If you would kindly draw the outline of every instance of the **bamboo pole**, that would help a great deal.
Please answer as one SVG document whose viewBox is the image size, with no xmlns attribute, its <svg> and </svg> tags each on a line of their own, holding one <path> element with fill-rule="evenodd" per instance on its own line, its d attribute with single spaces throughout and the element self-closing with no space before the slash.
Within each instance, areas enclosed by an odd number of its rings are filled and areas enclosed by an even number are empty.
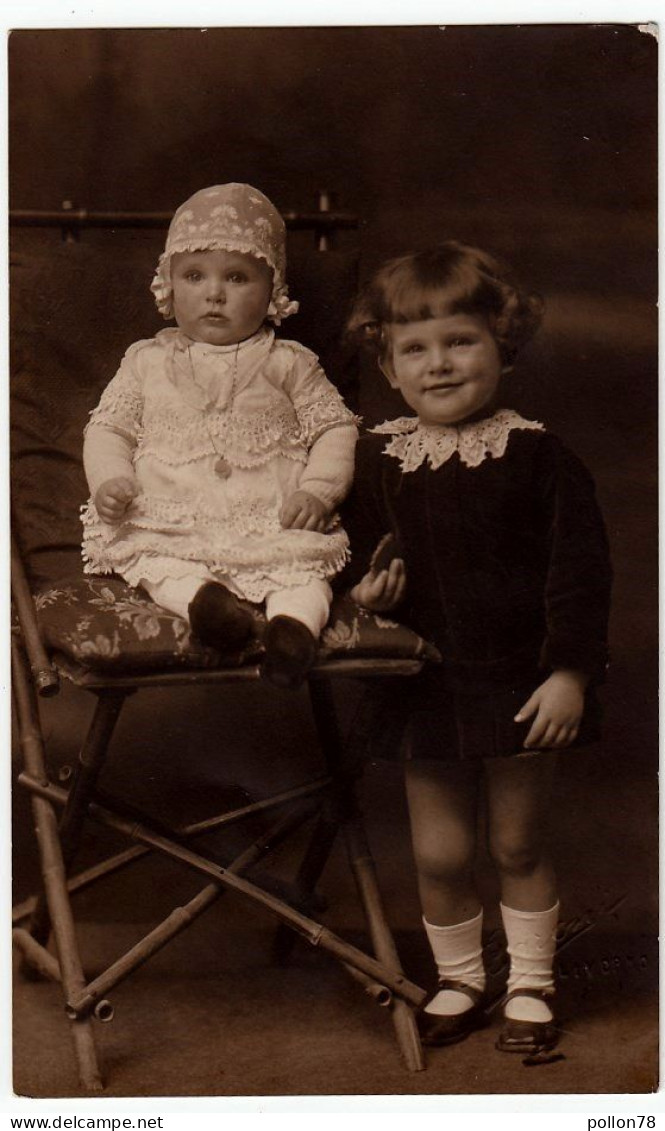
<svg viewBox="0 0 665 1131">
<path fill-rule="evenodd" d="M 325 812 L 320 813 L 304 856 L 295 878 L 294 884 L 296 891 L 308 895 L 313 892 L 326 864 L 335 841 L 338 829 L 338 822 Z M 291 953 L 296 935 L 283 924 L 279 924 L 273 942 L 272 950 L 273 960 L 281 965 L 285 965 Z"/>
<path fill-rule="evenodd" d="M 64 201 L 62 210 L 12 209 L 9 218 L 11 227 L 58 227 L 73 231 L 85 228 L 110 228 L 167 229 L 172 218 L 173 213 L 158 211 L 149 212 L 127 211 L 92 211 L 71 206 L 70 202 Z M 322 229 L 328 232 L 338 229 L 352 230 L 358 228 L 358 218 L 350 213 L 324 210 L 320 212 L 300 213 L 293 211 L 281 212 L 286 228 L 292 230 Z"/>
<path fill-rule="evenodd" d="M 214 831 L 259 812 L 309 796 L 328 787 L 330 783 L 330 777 L 325 777 L 275 796 L 209 819 L 183 826 L 173 830 L 176 836 L 185 838 L 194 837 L 210 831 Z M 68 879 L 67 887 L 70 894 L 74 894 L 110 874 L 149 854 L 153 850 L 144 846 L 134 846 L 107 859 Z M 12 921 L 15 925 L 27 918 L 34 912 L 37 902 L 36 897 L 31 897 L 12 908 Z M 66 805 L 66 794 L 52 797 L 53 802 L 62 806 Z"/>
<path fill-rule="evenodd" d="M 184 826 L 179 827 L 175 832 L 180 837 L 190 838 L 231 825 L 247 817 L 308 796 L 328 788 L 330 784 L 330 778 L 326 776 L 265 799 L 250 804 L 244 807 Z"/>
<path fill-rule="evenodd" d="M 65 864 L 69 867 L 78 847 L 81 830 L 86 818 L 87 806 L 102 768 L 113 732 L 126 698 L 126 692 L 111 691 L 99 694 L 93 718 L 80 751 L 72 785 L 68 792 L 67 800 L 60 827 L 60 837 Z"/>
<path fill-rule="evenodd" d="M 87 811 L 87 805 L 102 767 L 113 731 L 127 693 L 115 691 L 99 694 L 94 715 L 79 755 L 72 785 L 67 794 L 67 798 L 59 829 L 59 840 L 66 873 L 69 870 L 76 853 Z M 37 941 L 46 945 L 51 928 L 51 922 L 45 897 L 38 897 L 30 925 L 30 932 Z"/>
<path fill-rule="evenodd" d="M 80 991 L 85 984 L 66 883 L 65 869 L 59 839 L 56 815 L 51 802 L 36 790 L 31 805 L 49 916 L 53 923 L 55 941 L 63 990 L 66 999 Z M 43 746 L 37 725 L 38 715 L 35 689 L 28 677 L 16 641 L 12 639 L 12 649 L 19 732 L 26 767 L 37 783 L 43 783 L 47 780 Z M 102 1087 L 90 1019 L 72 1022 L 70 1028 L 75 1048 L 81 1082 L 88 1091 L 100 1091 Z"/>
<path fill-rule="evenodd" d="M 387 920 L 378 882 L 375 864 L 370 851 L 365 831 L 357 816 L 342 827 L 351 866 L 368 923 L 374 951 L 378 959 L 392 969 L 401 972 L 399 957 Z M 412 1011 L 405 1001 L 397 999 L 393 1002 L 392 1018 L 399 1046 L 408 1069 L 412 1071 L 421 1071 L 426 1067 L 416 1022 Z M 426 996 L 423 990 L 421 1001 L 413 1004 L 420 1005 Z"/>
<path fill-rule="evenodd" d="M 338 960 L 348 962 L 378 982 L 386 984 L 393 992 L 418 1005 L 424 997 L 424 991 L 403 975 L 386 969 L 380 962 L 343 940 L 321 924 L 296 911 L 283 901 L 208 859 L 151 831 L 149 825 L 127 821 L 92 801 L 87 809 L 91 817 L 135 840 L 151 847 L 195 870 L 210 877 L 260 905 L 281 921 L 286 923 L 299 933 L 313 946 L 318 946 L 334 955 Z M 45 786 L 24 774 L 19 778 L 29 789 L 43 797 L 51 798 L 64 791 L 51 784 Z"/>
<path fill-rule="evenodd" d="M 349 860 L 370 932 L 374 953 L 383 965 L 398 975 L 402 973 L 398 955 L 382 902 L 375 868 L 363 824 L 358 811 L 354 788 L 354 778 L 360 774 L 357 765 L 345 764 L 343 744 L 339 728 L 332 689 L 328 680 L 315 684 L 310 683 L 310 694 L 314 716 L 327 767 L 338 787 L 338 808 Z M 413 1012 L 404 997 L 398 997 L 393 1004 L 391 1015 L 399 1047 L 409 1071 L 421 1071 L 425 1066 L 423 1052 Z M 420 990 L 420 1000 L 411 999 L 411 1004 L 418 1006 L 425 999 L 425 992 Z"/>
<path fill-rule="evenodd" d="M 147 961 L 193 922 L 226 892 L 219 884 L 210 884 L 185 905 L 177 908 L 161 923 L 100 975 L 86 986 L 83 992 L 68 1001 L 68 1012 L 73 1016 L 80 1016 L 92 1010 L 114 987 Z M 237 874 L 248 869 L 309 817 L 310 805 L 286 816 L 265 834 L 254 842 L 228 866 L 227 871 Z"/>
<path fill-rule="evenodd" d="M 12 932 L 12 940 L 32 967 L 42 976 L 57 982 L 61 982 L 60 969 L 57 960 L 23 928 L 15 928 Z"/>
<path fill-rule="evenodd" d="M 110 874 L 149 854 L 151 850 L 142 846 L 136 846 L 117 854 L 86 870 L 68 879 L 67 890 L 71 895 Z M 31 897 L 12 908 L 12 920 L 14 924 L 19 923 L 33 914 L 37 903 L 37 897 Z M 62 805 L 66 802 L 66 798 L 53 798 L 54 802 Z"/>
<path fill-rule="evenodd" d="M 59 844 L 57 823 L 52 806 L 38 795 L 32 801 L 36 832 L 42 863 L 44 884 L 49 913 L 52 924 L 64 995 L 66 1000 L 80 992 L 85 985 L 85 979 L 79 955 L 74 923 L 66 887 L 65 869 Z M 71 1021 L 71 1031 L 75 1047 L 81 1082 L 88 1091 L 101 1091 L 103 1086 L 97 1060 L 90 1019 Z"/>
<path fill-rule="evenodd" d="M 190 685 L 227 684 L 235 682 L 257 682 L 261 677 L 261 667 L 256 663 L 233 668 L 187 669 L 145 673 L 109 673 L 99 674 L 86 670 L 59 657 L 58 666 L 76 686 L 93 691 L 115 688 L 119 689 L 138 690 L 143 687 L 162 687 L 173 686 L 181 688 Z M 388 658 L 355 658 L 330 656 L 319 661 L 308 673 L 309 688 L 330 677 L 373 679 L 388 676 L 415 675 L 423 669 L 423 661 L 416 659 Z"/>
<path fill-rule="evenodd" d="M 393 995 L 387 986 L 376 982 L 366 977 L 363 973 L 347 963 L 342 963 L 342 965 L 352 977 L 356 981 L 360 984 L 368 995 L 374 1000 L 376 1004 L 382 1007 L 388 1007 L 392 1005 L 394 1001 Z"/>
</svg>

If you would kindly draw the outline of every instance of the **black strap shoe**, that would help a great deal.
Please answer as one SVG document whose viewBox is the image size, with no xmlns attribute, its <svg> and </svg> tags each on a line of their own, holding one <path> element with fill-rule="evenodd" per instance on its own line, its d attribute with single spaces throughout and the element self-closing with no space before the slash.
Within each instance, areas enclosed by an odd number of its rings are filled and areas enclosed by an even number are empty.
<svg viewBox="0 0 665 1131">
<path fill-rule="evenodd" d="M 428 1046 L 444 1046 L 462 1041 L 472 1032 L 488 1026 L 489 1021 L 484 1007 L 486 998 L 482 992 L 464 982 L 450 979 L 442 979 L 417 1012 L 417 1021 L 422 1044 Z M 454 990 L 465 994 L 473 1003 L 470 1008 L 461 1013 L 445 1015 L 426 1012 L 426 1005 L 442 990 Z"/>
<path fill-rule="evenodd" d="M 554 1020 L 536 1021 L 506 1018 L 504 1013 L 504 1022 L 496 1042 L 497 1051 L 522 1054 L 529 1056 L 551 1051 L 557 1045 L 559 1038 L 559 1030 Z M 520 996 L 533 998 L 542 1001 L 551 1009 L 554 991 L 528 988 L 517 988 L 504 997 L 503 1006 L 513 999 Z"/>
</svg>

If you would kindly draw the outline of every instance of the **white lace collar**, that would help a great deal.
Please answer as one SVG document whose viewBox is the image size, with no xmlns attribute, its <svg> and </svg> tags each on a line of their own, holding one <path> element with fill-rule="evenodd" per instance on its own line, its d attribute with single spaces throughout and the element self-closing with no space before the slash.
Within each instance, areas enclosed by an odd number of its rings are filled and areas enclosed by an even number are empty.
<svg viewBox="0 0 665 1131">
<path fill-rule="evenodd" d="M 426 460 L 434 471 L 450 459 L 456 451 L 462 463 L 469 467 L 477 467 L 487 458 L 501 458 L 505 452 L 510 433 L 514 430 L 545 430 L 540 422 L 526 420 L 512 409 L 501 409 L 491 417 L 458 425 L 434 427 L 422 425 L 416 417 L 403 417 L 383 423 L 371 429 L 373 433 L 388 434 L 392 437 L 383 449 L 385 453 L 399 460 L 403 472 L 414 472 Z"/>
</svg>

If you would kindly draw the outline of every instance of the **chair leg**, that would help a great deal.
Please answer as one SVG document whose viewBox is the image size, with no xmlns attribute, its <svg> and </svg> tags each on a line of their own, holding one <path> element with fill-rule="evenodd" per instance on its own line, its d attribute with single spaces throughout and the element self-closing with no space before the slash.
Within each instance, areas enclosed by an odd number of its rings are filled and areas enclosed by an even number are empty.
<svg viewBox="0 0 665 1131">
<path fill-rule="evenodd" d="M 42 797 L 32 796 L 31 804 L 43 878 L 47 913 L 53 924 L 60 973 L 65 999 L 83 988 L 85 981 L 76 938 L 56 815 L 53 805 Z M 23 656 L 16 642 L 12 640 L 12 654 L 14 678 L 13 688 L 17 706 L 17 716 L 22 751 L 27 771 L 38 780 L 47 783 L 47 778 L 35 690 Z M 100 1091 L 102 1086 L 90 1018 L 71 1020 L 70 1025 L 82 1085 L 90 1092 Z"/>
<path fill-rule="evenodd" d="M 402 973 L 396 946 L 386 917 L 379 889 L 376 869 L 356 802 L 354 784 L 359 772 L 357 765 L 344 765 L 344 750 L 337 719 L 332 691 L 327 680 L 311 680 L 309 684 L 312 707 L 319 737 L 328 769 L 338 787 L 337 795 L 338 813 L 350 863 L 356 882 L 370 932 L 374 952 L 378 960 L 391 970 Z M 406 1001 L 398 997 L 391 1004 L 391 1013 L 396 1036 L 403 1058 L 409 1070 L 418 1072 L 426 1067 L 414 1013 Z"/>
<path fill-rule="evenodd" d="M 361 819 L 356 817 L 345 823 L 342 829 L 351 868 L 354 875 L 368 925 L 375 955 L 387 967 L 397 972 L 402 972 L 396 947 L 386 916 L 378 884 L 376 869 Z M 412 1071 L 420 1071 L 426 1067 L 414 1013 L 404 1000 L 395 997 L 391 1006 L 393 1023 L 398 1043 L 407 1067 Z"/>
<path fill-rule="evenodd" d="M 295 878 L 294 886 L 298 896 L 308 897 L 312 894 L 324 869 L 335 841 L 339 825 L 338 821 L 333 819 L 325 809 L 319 816 L 305 854 Z M 283 924 L 279 924 L 275 932 L 272 949 L 272 959 L 279 965 L 286 965 L 296 940 L 296 934 Z"/>
<path fill-rule="evenodd" d="M 51 805 L 39 797 L 34 797 L 32 803 L 36 829 L 42 862 L 45 894 L 49 917 L 52 922 L 64 996 L 66 1000 L 84 989 L 86 982 L 79 954 L 69 896 L 66 885 L 66 873 L 60 845 L 56 815 Z M 70 1029 L 73 1039 L 81 1083 L 87 1091 L 95 1092 L 104 1089 L 98 1065 L 91 1020 L 87 1019 L 70 1018 Z"/>
<path fill-rule="evenodd" d="M 69 870 L 77 852 L 89 802 L 105 759 L 109 743 L 127 693 L 114 691 L 99 694 L 94 716 L 79 755 L 73 781 L 59 827 L 59 834 L 65 870 Z M 43 892 L 38 898 L 27 929 L 34 939 L 43 946 L 47 944 L 51 929 L 51 921 L 47 901 Z"/>
</svg>

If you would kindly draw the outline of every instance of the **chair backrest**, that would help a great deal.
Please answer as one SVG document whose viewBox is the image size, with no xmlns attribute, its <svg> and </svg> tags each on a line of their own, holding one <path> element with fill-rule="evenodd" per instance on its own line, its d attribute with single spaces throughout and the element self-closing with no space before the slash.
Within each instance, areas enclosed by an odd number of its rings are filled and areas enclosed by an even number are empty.
<svg viewBox="0 0 665 1131">
<path fill-rule="evenodd" d="M 64 242 L 55 231 L 18 231 L 13 239 L 10 265 L 12 506 L 14 531 L 29 575 L 34 581 L 53 580 L 71 574 L 80 558 L 81 527 L 78 513 L 88 494 L 82 466 L 82 434 L 85 423 L 128 346 L 138 339 L 151 337 L 165 325 L 155 308 L 149 286 L 163 242 L 163 232 L 123 231 L 87 232 L 79 242 Z M 279 333 L 302 342 L 318 353 L 328 374 L 354 409 L 357 382 L 354 367 L 339 345 L 344 319 L 356 285 L 357 254 L 333 251 L 317 252 L 303 241 L 310 233 L 295 233 L 290 237 L 289 280 L 291 294 L 302 302 L 300 312 L 285 322 Z"/>
</svg>

